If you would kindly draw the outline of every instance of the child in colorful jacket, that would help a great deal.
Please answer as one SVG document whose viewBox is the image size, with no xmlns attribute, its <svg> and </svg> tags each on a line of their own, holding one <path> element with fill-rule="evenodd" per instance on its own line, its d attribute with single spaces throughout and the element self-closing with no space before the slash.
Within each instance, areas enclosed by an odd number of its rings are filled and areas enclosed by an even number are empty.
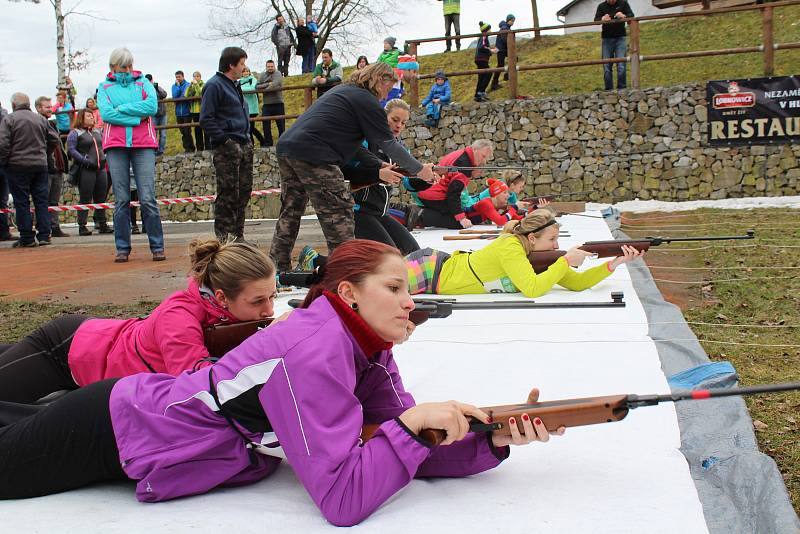
<svg viewBox="0 0 800 534">
<path fill-rule="evenodd" d="M 393 68 L 397 68 L 400 54 L 400 50 L 395 46 L 396 42 L 396 38 L 390 36 L 383 40 L 383 50 L 378 57 L 376 61 L 386 63 Z"/>
<path fill-rule="evenodd" d="M 528 258 L 528 254 L 537 251 L 558 250 L 559 227 L 551 210 L 543 209 L 530 213 L 520 221 L 515 220 L 506 224 L 503 234 L 485 247 L 475 252 L 457 252 L 452 255 L 428 248 L 406 256 L 410 293 L 461 294 L 476 294 L 496 292 L 521 292 L 525 297 L 534 298 L 547 293 L 556 284 L 573 291 L 581 291 L 597 284 L 606 278 L 620 265 L 640 257 L 644 253 L 623 245 L 624 255 L 582 272 L 573 271 L 591 254 L 576 247 L 570 249 L 544 272 L 537 275 Z"/>
<path fill-rule="evenodd" d="M 117 479 L 136 481 L 136 497 L 146 503 L 205 493 L 217 487 L 250 484 L 274 474 L 283 455 L 325 518 L 334 525 L 347 526 L 360 523 L 416 477 L 463 477 L 492 469 L 509 456 L 509 446 L 550 439 L 542 420 L 523 417 L 524 433 L 511 420 L 512 436 L 499 436 L 489 432 L 469 433 L 469 416 L 487 423 L 489 417 L 478 408 L 454 401 L 418 405 L 405 389 L 390 348 L 409 337 L 409 317 L 414 304 L 407 291 L 406 267 L 397 250 L 384 244 L 354 239 L 334 249 L 319 283 L 311 288 L 301 308 L 292 312 L 287 319 L 252 336 L 213 365 L 175 377 L 157 372 L 101 382 L 65 396 L 41 412 L 4 428 L 0 438 L 0 455 L 16 459 L 0 464 L 0 498 L 23 498 L 63 491 L 99 481 Z M 446 440 L 437 447 L 419 435 L 427 427 L 445 430 Z M 364 425 L 379 425 L 366 442 L 361 438 Z M 58 446 L 58 455 L 46 453 Z"/>
<path fill-rule="evenodd" d="M 426 117 L 425 124 L 430 127 L 436 127 L 441 116 L 441 107 L 451 103 L 451 85 L 442 69 L 436 71 L 435 76 L 435 82 L 432 86 L 427 97 L 422 101 L 421 105 L 426 108 Z"/>
<path fill-rule="evenodd" d="M 474 224 L 480 224 L 487 220 L 499 226 L 504 226 L 509 220 L 521 220 L 522 218 L 510 204 L 510 195 L 508 186 L 504 182 L 489 178 L 487 182 L 489 186 L 486 191 L 490 194 L 489 195 L 477 201 L 464 210 L 466 214 Z"/>
</svg>

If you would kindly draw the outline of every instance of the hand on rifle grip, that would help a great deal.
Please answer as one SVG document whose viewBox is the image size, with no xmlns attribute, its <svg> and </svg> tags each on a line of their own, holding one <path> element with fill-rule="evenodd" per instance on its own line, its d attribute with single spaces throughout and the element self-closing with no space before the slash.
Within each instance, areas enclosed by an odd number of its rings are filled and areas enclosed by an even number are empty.
<svg viewBox="0 0 800 534">
<path fill-rule="evenodd" d="M 409 318 L 406 329 L 406 334 L 405 338 L 401 341 L 399 342 L 394 343 L 396 344 L 401 344 L 408 340 L 417 326 L 415 322 Z"/>
<path fill-rule="evenodd" d="M 592 253 L 580 249 L 578 245 L 568 250 L 564 257 L 569 265 L 572 267 L 579 267 L 583 262 L 587 258 L 592 256 Z"/>
<path fill-rule="evenodd" d="M 434 165 L 429 163 L 430 164 L 424 164 L 422 168 L 417 175 L 417 177 L 427 182 L 432 183 L 436 183 L 438 176 L 434 173 L 433 168 Z"/>
<path fill-rule="evenodd" d="M 615 258 L 609 263 L 609 267 L 613 272 L 620 264 L 627 263 L 643 256 L 645 251 L 639 250 L 634 247 L 626 245 L 622 245 L 621 248 L 623 255 Z"/>
<path fill-rule="evenodd" d="M 400 419 L 407 428 L 418 436 L 422 436 L 422 432 L 432 430 L 444 433 L 444 439 L 439 443 L 437 443 L 436 435 L 425 434 L 432 437 L 431 443 L 449 445 L 464 438 L 470 430 L 470 417 L 477 419 L 484 423 L 488 422 L 488 415 L 475 406 L 453 401 L 433 403 L 424 403 L 411 408 L 400 415 Z"/>
</svg>

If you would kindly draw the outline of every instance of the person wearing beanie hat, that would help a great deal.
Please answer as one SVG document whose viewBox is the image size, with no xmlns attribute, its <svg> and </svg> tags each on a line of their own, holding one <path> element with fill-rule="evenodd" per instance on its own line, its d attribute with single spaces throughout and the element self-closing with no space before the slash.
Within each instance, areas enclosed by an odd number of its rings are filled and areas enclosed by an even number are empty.
<svg viewBox="0 0 800 534">
<path fill-rule="evenodd" d="M 482 34 L 478 39 L 475 56 L 475 63 L 478 69 L 488 69 L 491 55 L 498 53 L 498 49 L 491 46 L 488 33 L 491 29 L 491 25 L 480 20 L 479 25 Z M 478 76 L 474 100 L 477 102 L 484 102 L 489 100 L 488 96 L 486 92 L 492 77 L 492 73 L 481 73 Z"/>
<path fill-rule="evenodd" d="M 442 106 L 447 105 L 451 102 L 451 89 L 450 82 L 442 69 L 436 71 L 435 76 L 435 81 L 430 90 L 428 95 L 422 102 L 422 107 L 426 107 L 426 117 L 425 124 L 430 127 L 437 127 L 441 114 L 441 110 Z"/>
<path fill-rule="evenodd" d="M 385 106 L 388 101 L 395 99 L 400 99 L 404 94 L 404 80 L 410 80 L 416 77 L 419 67 L 418 63 L 415 56 L 405 54 L 398 57 L 397 64 L 394 70 L 397 75 L 397 80 L 385 99 L 381 100 L 381 105 Z"/>
<path fill-rule="evenodd" d="M 399 49 L 395 46 L 396 42 L 396 38 L 391 36 L 384 39 L 383 43 L 384 49 L 382 53 L 378 57 L 377 61 L 385 63 L 389 65 L 393 68 L 397 68 L 400 54 Z"/>
<path fill-rule="evenodd" d="M 465 211 L 466 214 L 474 224 L 480 224 L 485 220 L 489 220 L 500 227 L 511 220 L 521 220 L 522 216 L 519 215 L 514 208 L 508 205 L 509 193 L 509 188 L 503 181 L 490 178 L 487 180 L 489 196 L 475 203 Z"/>
<path fill-rule="evenodd" d="M 508 32 L 515 21 L 515 16 L 512 14 L 507 14 L 506 19 L 499 22 L 499 30 L 504 33 L 497 35 L 495 45 L 497 49 L 497 62 L 496 66 L 499 68 L 504 68 L 508 50 L 507 46 Z M 500 72 L 495 72 L 493 75 L 492 82 L 489 91 L 493 91 L 500 88 L 501 86 L 499 82 Z M 504 80 L 508 81 L 508 74 L 506 71 L 503 75 Z"/>
</svg>

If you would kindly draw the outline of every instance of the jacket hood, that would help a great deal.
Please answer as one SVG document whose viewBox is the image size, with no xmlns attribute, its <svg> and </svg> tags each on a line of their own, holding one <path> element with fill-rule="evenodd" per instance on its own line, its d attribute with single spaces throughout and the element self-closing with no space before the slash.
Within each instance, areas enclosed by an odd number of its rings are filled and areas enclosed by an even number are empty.
<svg viewBox="0 0 800 534">
<path fill-rule="evenodd" d="M 220 322 L 231 322 L 229 323 L 241 322 L 227 309 L 222 307 L 215 297 L 210 289 L 205 287 L 201 288 L 194 278 L 190 277 L 188 283 L 186 294 L 203 306 L 208 315 L 218 318 Z"/>
<path fill-rule="evenodd" d="M 126 86 L 131 83 L 138 81 L 143 75 L 141 71 L 135 71 L 135 70 L 129 73 L 123 72 L 116 72 L 116 73 L 112 71 L 107 74 L 106 79 L 107 81 L 122 84 L 120 85 Z"/>
</svg>

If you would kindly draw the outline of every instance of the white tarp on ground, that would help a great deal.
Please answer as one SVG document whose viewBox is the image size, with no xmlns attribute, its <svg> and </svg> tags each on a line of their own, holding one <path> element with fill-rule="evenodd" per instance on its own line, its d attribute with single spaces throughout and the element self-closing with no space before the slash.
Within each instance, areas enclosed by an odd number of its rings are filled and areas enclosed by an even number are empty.
<svg viewBox="0 0 800 534">
<path fill-rule="evenodd" d="M 739 209 L 770 208 L 800 208 L 800 196 L 786 196 L 784 197 L 764 197 L 730 198 L 715 200 L 705 200 L 672 202 L 653 200 L 635 200 L 619 202 L 613 205 L 618 211 L 639 213 L 650 212 L 670 212 L 689 211 L 704 208 L 741 210 Z M 599 210 L 607 208 L 610 204 L 587 203 L 587 209 Z"/>
<path fill-rule="evenodd" d="M 570 429 L 565 436 L 546 443 L 513 448 L 511 457 L 495 470 L 465 479 L 415 481 L 355 529 L 385 533 L 419 532 L 700 533 L 707 533 L 702 509 L 685 460 L 679 451 L 680 437 L 674 407 L 667 405 L 634 410 L 623 422 Z M 645 313 L 631 286 L 626 268 L 622 268 L 596 287 L 580 294 L 556 289 L 538 301 L 607 301 L 611 291 L 624 290 L 627 307 L 573 310 L 521 310 L 455 311 L 450 318 L 431 320 L 416 331 L 411 341 L 395 349 L 405 386 L 420 402 L 453 399 L 484 405 L 522 401 L 531 387 L 541 387 L 544 399 L 623 393 L 665 393 L 669 391 L 653 342 L 648 337 Z M 108 484 L 39 499 L 0 502 L 0 532 L 92 532 L 115 533 L 144 532 L 309 532 L 335 529 L 323 519 L 286 464 L 273 476 L 253 486 L 216 490 L 208 494 L 159 504 L 140 504 L 135 500 L 132 483 Z M 603 219 L 564 217 L 564 224 L 572 237 L 562 239 L 562 249 L 589 240 L 612 238 Z M 484 247 L 489 241 L 443 242 L 443 230 L 417 233 L 421 245 L 450 250 Z M 460 296 L 461 300 L 520 299 L 518 295 Z"/>
</svg>

